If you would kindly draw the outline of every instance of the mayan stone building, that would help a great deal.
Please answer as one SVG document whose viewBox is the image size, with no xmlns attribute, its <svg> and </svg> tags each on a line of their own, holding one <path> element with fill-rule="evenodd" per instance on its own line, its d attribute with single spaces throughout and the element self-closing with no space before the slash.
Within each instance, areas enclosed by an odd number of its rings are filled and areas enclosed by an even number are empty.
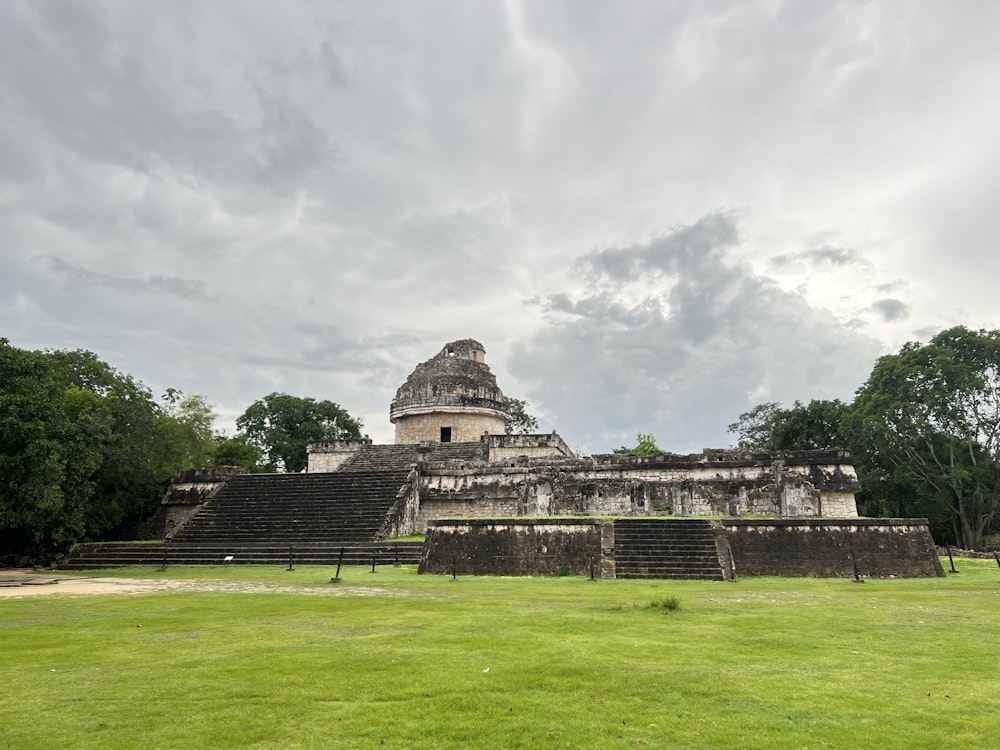
<svg viewBox="0 0 1000 750">
<path fill-rule="evenodd" d="M 506 410 L 504 396 L 485 361 L 485 347 L 474 339 L 464 339 L 447 344 L 437 355 L 417 366 L 397 392 L 390 406 L 390 420 L 395 426 L 395 440 L 396 444 L 469 442 L 479 441 L 483 434 L 504 434 L 510 417 Z"/>
<path fill-rule="evenodd" d="M 370 440 L 317 442 L 309 445 L 309 473 L 388 467 L 412 469 L 413 488 L 405 514 L 405 532 L 424 531 L 435 519 L 576 516 L 754 516 L 831 518 L 856 518 L 855 494 L 860 488 L 849 452 L 840 450 L 769 453 L 750 453 L 734 450 L 708 450 L 690 456 L 667 453 L 649 456 L 611 454 L 577 457 L 558 434 L 508 435 L 504 396 L 485 360 L 485 347 L 471 338 L 448 343 L 437 355 L 418 365 L 398 391 L 390 406 L 390 419 L 396 426 L 395 445 L 373 445 Z"/>
<path fill-rule="evenodd" d="M 419 563 L 422 572 L 521 575 L 601 574 L 604 578 L 699 578 L 734 581 L 738 571 L 749 575 L 890 576 L 944 576 L 925 519 L 858 519 L 854 495 L 861 490 L 849 451 L 838 450 L 753 453 L 732 449 L 708 449 L 696 454 L 620 454 L 576 455 L 558 434 L 509 435 L 505 398 L 485 360 L 485 347 L 471 338 L 448 343 L 437 355 L 418 365 L 397 391 L 388 411 L 396 431 L 394 444 L 375 445 L 370 439 L 317 441 L 309 444 L 307 474 L 181 476 L 165 497 L 158 518 L 158 533 L 170 536 L 170 547 L 90 545 L 99 549 L 74 552 L 73 567 L 147 563 L 152 549 L 164 564 L 206 564 L 221 560 L 270 564 L 296 553 L 298 562 L 340 565 L 346 549 L 356 565 L 390 553 L 396 562 Z M 425 543 L 398 539 L 426 532 Z"/>
</svg>

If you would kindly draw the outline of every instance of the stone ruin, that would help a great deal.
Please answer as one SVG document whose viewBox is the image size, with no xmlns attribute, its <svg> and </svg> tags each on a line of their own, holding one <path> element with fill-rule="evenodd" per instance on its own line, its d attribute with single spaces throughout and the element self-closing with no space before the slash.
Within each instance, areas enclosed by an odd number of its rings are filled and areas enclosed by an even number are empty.
<svg viewBox="0 0 1000 750">
<path fill-rule="evenodd" d="M 420 562 L 422 572 L 524 575 L 585 574 L 619 577 L 735 579 L 739 571 L 749 575 L 912 576 L 944 575 L 924 519 L 858 519 L 855 495 L 861 488 L 848 450 L 751 453 L 728 449 L 708 449 L 696 454 L 576 456 L 559 434 L 507 435 L 506 400 L 485 360 L 485 347 L 471 338 L 448 343 L 438 354 L 417 366 L 393 398 L 388 414 L 395 427 L 395 443 L 375 446 L 370 439 L 310 443 L 307 473 L 231 476 L 219 471 L 182 475 L 164 498 L 154 536 L 170 537 L 169 548 L 152 552 L 173 564 L 203 564 L 218 559 L 271 564 L 293 553 L 312 564 L 332 564 L 347 554 L 366 560 L 391 553 L 395 562 Z M 78 552 L 71 565 L 91 567 L 148 561 L 152 546 L 100 548 Z M 393 540 L 415 533 L 426 533 L 424 543 Z"/>
<path fill-rule="evenodd" d="M 446 344 L 438 354 L 417 366 L 397 392 L 388 412 L 397 432 L 394 446 L 373 445 L 370 440 L 317 442 L 309 445 L 309 473 L 409 462 L 416 471 L 419 487 L 408 515 L 416 520 L 412 532 L 422 532 L 436 519 L 571 516 L 771 516 L 787 518 L 856 518 L 855 494 L 861 489 L 848 450 L 759 453 L 712 449 L 690 455 L 665 453 L 649 456 L 614 454 L 576 457 L 559 434 L 505 435 L 510 418 L 505 409 L 505 399 L 485 359 L 485 346 L 470 338 Z"/>
</svg>

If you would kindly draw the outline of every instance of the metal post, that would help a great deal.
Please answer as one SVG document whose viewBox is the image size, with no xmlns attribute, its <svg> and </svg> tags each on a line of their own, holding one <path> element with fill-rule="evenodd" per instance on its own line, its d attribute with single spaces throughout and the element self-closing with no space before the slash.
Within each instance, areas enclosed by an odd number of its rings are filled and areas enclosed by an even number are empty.
<svg viewBox="0 0 1000 750">
<path fill-rule="evenodd" d="M 167 571 L 168 549 L 169 540 L 164 541 L 162 560 L 160 571 Z"/>
<path fill-rule="evenodd" d="M 852 546 L 850 549 L 850 555 L 852 562 L 854 577 L 853 582 L 858 583 L 864 583 L 860 576 L 857 562 L 855 553 Z"/>
<path fill-rule="evenodd" d="M 593 581 L 595 580 L 595 566 L 593 561 L 591 561 L 590 564 L 590 580 Z"/>
<path fill-rule="evenodd" d="M 398 543 L 394 544 L 394 568 L 397 568 L 401 567 L 399 560 L 399 556 Z"/>
<path fill-rule="evenodd" d="M 340 550 L 337 566 L 337 569 L 335 577 L 331 579 L 331 582 L 338 582 L 341 580 L 340 575 L 345 549 L 342 546 Z"/>
<path fill-rule="evenodd" d="M 947 554 L 949 559 L 950 565 L 950 573 L 958 573 L 954 565 L 952 554 L 952 550 L 950 544 L 947 547 Z"/>
<path fill-rule="evenodd" d="M 373 551 L 372 556 L 372 564 L 371 573 L 375 573 L 376 571 L 376 551 Z"/>
<path fill-rule="evenodd" d="M 293 563 L 293 546 L 289 544 L 289 555 L 288 570 L 290 571 L 294 570 Z"/>
<path fill-rule="evenodd" d="M 452 568 L 453 580 L 457 580 L 457 556 L 453 555 L 452 562 Z"/>
</svg>

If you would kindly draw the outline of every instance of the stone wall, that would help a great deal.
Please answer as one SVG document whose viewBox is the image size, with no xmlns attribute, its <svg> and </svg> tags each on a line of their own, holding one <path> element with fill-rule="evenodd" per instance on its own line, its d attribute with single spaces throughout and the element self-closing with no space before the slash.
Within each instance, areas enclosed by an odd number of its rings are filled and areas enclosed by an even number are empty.
<svg viewBox="0 0 1000 750">
<path fill-rule="evenodd" d="M 452 408 L 433 411 L 429 413 L 411 413 L 399 418 L 395 425 L 395 444 L 412 444 L 424 442 L 441 442 L 441 427 L 448 427 L 452 430 L 450 442 L 478 442 L 485 433 L 496 434 L 505 433 L 506 421 L 495 411 L 485 410 Z"/>
<path fill-rule="evenodd" d="M 231 477 L 246 474 L 247 470 L 242 467 L 231 467 L 224 466 L 205 469 L 193 469 L 180 472 L 173 478 L 162 499 L 159 507 L 152 517 L 144 522 L 139 535 L 139 539 L 156 539 L 169 538 L 200 511 L 203 504 L 217 493 Z"/>
<path fill-rule="evenodd" d="M 737 574 L 741 576 L 775 575 L 780 576 L 848 577 L 854 576 L 854 560 L 862 577 L 931 577 L 944 575 L 925 519 L 863 519 L 841 520 L 811 519 L 780 519 L 766 520 L 733 519 L 722 521 L 734 559 Z"/>
<path fill-rule="evenodd" d="M 593 565 L 598 571 L 601 560 L 602 523 L 596 520 L 566 519 L 554 522 L 540 519 L 521 520 L 510 524 L 495 520 L 441 521 L 429 526 L 419 573 L 474 575 L 550 576 L 570 574 L 588 575 Z"/>
<path fill-rule="evenodd" d="M 420 531 L 431 521 L 440 518 L 485 518 L 539 516 L 630 516 L 641 515 L 706 516 L 857 517 L 853 494 L 860 489 L 849 455 L 842 452 L 808 452 L 741 456 L 728 452 L 706 452 L 702 455 L 645 457 L 629 456 L 599 456 L 588 459 L 518 456 L 498 464 L 483 462 L 458 466 L 439 462 L 421 466 L 421 508 L 416 522 Z"/>
<path fill-rule="evenodd" d="M 396 537 L 409 536 L 415 532 L 419 510 L 419 479 L 416 470 L 409 472 L 405 484 L 398 490 L 396 499 L 380 529 L 376 536 L 379 540 Z"/>
<path fill-rule="evenodd" d="M 565 442 L 556 432 L 548 434 L 489 434 L 482 439 L 487 442 L 488 460 L 492 463 L 501 463 L 523 459 L 536 459 L 566 457 L 574 457 L 573 452 Z"/>
<path fill-rule="evenodd" d="M 312 473 L 337 471 L 346 461 L 372 444 L 372 440 L 365 435 L 365 438 L 353 440 L 312 441 L 307 444 L 307 472 Z"/>
<path fill-rule="evenodd" d="M 792 577 L 854 577 L 853 555 L 857 561 L 860 577 L 938 577 L 944 574 L 925 519 L 783 520 L 740 520 L 722 521 L 716 545 L 721 564 L 733 563 L 735 571 L 726 577 L 770 575 Z M 429 524 L 420 572 L 465 575 L 588 575 L 593 569 L 607 579 L 615 576 L 616 535 L 613 522 L 590 519 L 497 519 L 437 520 Z"/>
</svg>

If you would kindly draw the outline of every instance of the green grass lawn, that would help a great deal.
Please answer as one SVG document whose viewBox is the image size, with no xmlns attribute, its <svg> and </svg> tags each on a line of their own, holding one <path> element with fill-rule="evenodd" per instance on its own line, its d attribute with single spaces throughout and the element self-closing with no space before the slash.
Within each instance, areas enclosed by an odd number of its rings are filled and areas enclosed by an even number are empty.
<svg viewBox="0 0 1000 750">
<path fill-rule="evenodd" d="M 345 568 L 341 584 L 330 584 L 331 568 L 303 567 L 293 571 L 257 567 L 129 569 L 113 575 L 190 580 L 212 590 L 90 596 L 53 596 L 0 600 L 0 748 L 458 748 L 609 748 L 996 748 L 1000 744 L 1000 573 L 994 561 L 959 560 L 960 574 L 938 579 L 868 581 L 750 578 L 737 582 L 593 581 L 583 578 L 458 578 L 416 575 L 414 568 Z"/>
</svg>

